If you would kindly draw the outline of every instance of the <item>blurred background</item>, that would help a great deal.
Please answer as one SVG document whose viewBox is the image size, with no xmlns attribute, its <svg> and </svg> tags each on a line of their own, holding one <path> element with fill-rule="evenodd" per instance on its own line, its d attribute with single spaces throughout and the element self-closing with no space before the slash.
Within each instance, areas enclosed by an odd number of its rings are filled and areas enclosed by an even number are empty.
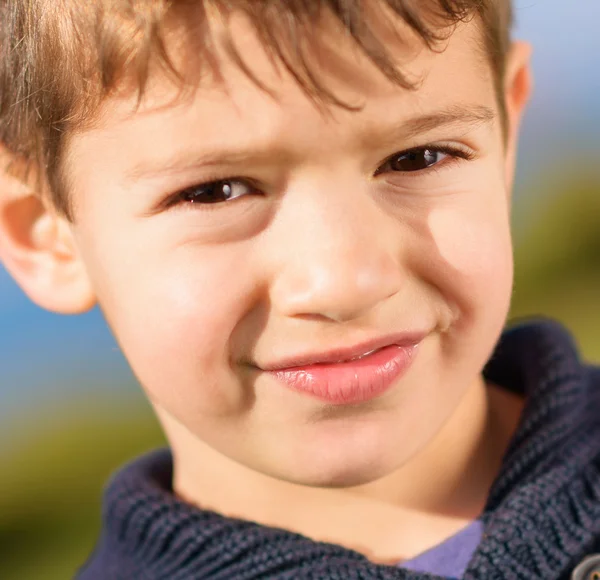
<svg viewBox="0 0 600 580">
<path fill-rule="evenodd" d="M 32 306 L 0 267 L 0 579 L 47 580 L 70 578 L 92 549 L 99 527 L 101 489 L 112 471 L 129 458 L 164 442 L 156 423 L 99 312 L 77 317 L 58 317 Z M 512 317 L 544 314 L 565 322 L 575 335 L 586 358 L 600 363 L 600 35 L 597 28 L 600 17 L 599 0 L 517 0 L 517 37 L 531 41 L 536 49 L 533 61 L 537 89 L 524 126 L 514 206 L 514 228 L 517 271 Z"/>
</svg>

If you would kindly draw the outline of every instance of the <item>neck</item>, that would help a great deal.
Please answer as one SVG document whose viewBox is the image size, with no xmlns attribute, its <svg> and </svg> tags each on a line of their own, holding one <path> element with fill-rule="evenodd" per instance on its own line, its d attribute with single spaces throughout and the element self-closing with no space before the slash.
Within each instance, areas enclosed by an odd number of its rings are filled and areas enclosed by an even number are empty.
<svg viewBox="0 0 600 580">
<path fill-rule="evenodd" d="M 172 445 L 175 461 L 173 486 L 176 493 L 190 504 L 231 516 L 300 533 L 315 540 L 335 543 L 363 553 L 373 561 L 389 563 L 412 557 L 450 536 L 479 515 L 484 507 L 489 489 L 499 470 L 504 451 L 517 425 L 522 406 L 520 399 L 479 379 L 470 388 L 447 424 L 425 448 L 401 468 L 383 478 L 361 486 L 341 489 L 313 488 L 278 480 L 254 471 L 228 459 L 189 434 L 166 417 L 160 416 Z"/>
</svg>

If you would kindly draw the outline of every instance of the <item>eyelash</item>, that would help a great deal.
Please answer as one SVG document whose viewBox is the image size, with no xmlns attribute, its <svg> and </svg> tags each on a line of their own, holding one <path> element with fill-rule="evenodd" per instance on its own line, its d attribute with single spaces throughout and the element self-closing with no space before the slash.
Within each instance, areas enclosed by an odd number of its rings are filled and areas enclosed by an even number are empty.
<svg viewBox="0 0 600 580">
<path fill-rule="evenodd" d="M 438 172 L 453 165 L 458 162 L 474 160 L 476 156 L 474 151 L 465 146 L 438 144 L 436 145 L 429 145 L 408 149 L 394 154 L 387 158 L 376 170 L 372 175 L 376 177 L 388 172 L 414 177 L 421 176 L 426 173 Z M 199 206 L 194 208 L 206 211 L 217 209 L 215 206 L 223 205 L 226 201 L 207 203 L 195 203 L 183 198 L 192 190 L 212 185 L 226 182 L 237 183 L 243 183 L 251 189 L 255 189 L 260 193 L 260 188 L 255 181 L 247 178 L 237 177 L 229 177 L 219 178 L 215 177 L 202 183 L 180 190 L 165 200 L 160 209 L 169 209 L 175 206 Z M 448 156 L 448 159 L 440 161 L 426 168 L 412 171 L 397 171 L 393 170 L 383 171 L 385 167 L 395 160 L 412 153 L 420 152 L 440 153 Z"/>
</svg>

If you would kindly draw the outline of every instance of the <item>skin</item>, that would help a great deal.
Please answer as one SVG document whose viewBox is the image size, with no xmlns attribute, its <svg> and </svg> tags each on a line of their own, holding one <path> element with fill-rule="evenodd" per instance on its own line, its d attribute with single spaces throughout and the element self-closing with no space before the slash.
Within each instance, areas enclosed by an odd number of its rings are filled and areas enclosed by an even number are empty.
<svg viewBox="0 0 600 580">
<path fill-rule="evenodd" d="M 428 52 L 404 30 L 404 42 L 394 49 L 405 71 L 424 81 L 415 92 L 389 83 L 338 31 L 323 23 L 337 57 L 324 59 L 330 48 L 315 41 L 314 60 L 322 77 L 341 99 L 362 105 L 359 111 L 317 109 L 290 77 L 273 65 L 244 21 L 231 22 L 238 47 L 260 79 L 277 93 L 273 98 L 256 86 L 218 49 L 221 79 L 209 78 L 188 98 L 174 101 L 175 89 L 165 78 L 155 75 L 140 109 L 126 89 L 105 102 L 95 126 L 69 138 L 67 165 L 75 211 L 73 224 L 60 217 L 21 181 L 3 174 L 0 184 L 5 193 L 0 210 L 0 254 L 8 269 L 37 303 L 56 312 L 80 312 L 99 302 L 126 356 L 161 420 L 175 457 L 174 491 L 191 503 L 355 548 L 376 561 L 393 562 L 417 554 L 451 534 L 480 513 L 519 416 L 523 402 L 484 381 L 480 373 L 499 336 L 508 312 L 512 282 L 509 211 L 518 125 L 529 91 L 528 47 L 516 43 L 509 57 L 505 89 L 509 138 L 504 141 L 491 72 L 479 48 L 480 32 L 475 21 L 459 25 L 442 52 Z M 383 396 L 362 405 L 331 407 L 283 387 L 260 369 L 285 357 L 353 345 L 395 332 L 426 332 L 410 370 Z M 216 204 L 166 203 L 179 190 L 216 179 L 249 178 L 254 186 L 236 185 L 239 198 Z M 436 165 L 422 171 L 394 171 L 385 162 L 399 152 L 425 146 L 450 146 L 468 153 L 469 160 L 441 154 Z M 416 125 L 415 119 L 461 109 L 472 113 L 470 118 Z"/>
</svg>

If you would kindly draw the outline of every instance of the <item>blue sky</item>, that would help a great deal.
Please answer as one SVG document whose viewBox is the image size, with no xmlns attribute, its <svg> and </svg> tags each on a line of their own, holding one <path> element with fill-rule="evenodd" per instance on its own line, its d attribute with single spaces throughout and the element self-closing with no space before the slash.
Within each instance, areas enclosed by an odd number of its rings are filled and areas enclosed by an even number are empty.
<svg viewBox="0 0 600 580">
<path fill-rule="evenodd" d="M 533 62 L 536 79 L 536 91 L 524 128 L 519 167 L 520 182 L 552 165 L 556 165 L 567 151 L 571 157 L 578 152 L 600 160 L 600 30 L 600 0 L 518 0 L 516 4 L 518 25 L 516 36 L 530 40 L 535 46 Z M 0 267 L 0 417 L 18 407 L 39 407 L 59 397 L 72 397 L 91 389 L 109 389 L 112 385 L 131 384 L 131 376 L 98 311 L 79 317 L 61 317 L 46 313 L 30 304 Z"/>
<path fill-rule="evenodd" d="M 517 26 L 515 36 L 531 42 L 534 47 L 533 59 L 537 88 L 536 103 L 553 110 L 576 103 L 580 104 L 586 101 L 598 111 L 598 91 L 600 87 L 600 33 L 598 26 L 600 19 L 600 2 L 596 0 L 517 0 L 516 11 Z M 596 99 L 595 103 L 591 102 L 592 97 Z"/>
<path fill-rule="evenodd" d="M 521 183 L 551 167 L 559 166 L 560 161 L 566 152 L 571 159 L 580 154 L 591 159 L 600 157 L 600 37 L 598 26 L 600 19 L 600 0 L 516 0 L 516 14 L 517 26 L 514 37 L 527 40 L 533 45 L 534 95 L 524 122 L 517 177 Z"/>
</svg>

